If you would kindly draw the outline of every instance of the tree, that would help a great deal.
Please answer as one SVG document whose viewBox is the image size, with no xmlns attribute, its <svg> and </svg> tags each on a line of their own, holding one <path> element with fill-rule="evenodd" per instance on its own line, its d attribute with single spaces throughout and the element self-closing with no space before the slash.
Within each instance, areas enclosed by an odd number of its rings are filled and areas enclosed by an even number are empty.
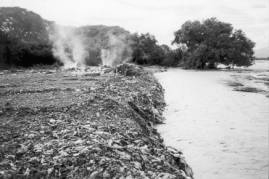
<svg viewBox="0 0 269 179">
<path fill-rule="evenodd" d="M 232 63 L 232 68 L 234 65 L 239 66 L 251 66 L 255 58 L 254 57 L 254 53 L 253 49 L 255 45 L 251 40 L 249 40 L 241 30 L 236 30 L 232 35 L 232 51 L 230 55 L 230 60 Z M 236 53 L 236 52 L 240 52 L 241 53 Z M 225 64 L 225 62 L 222 63 Z M 227 62 L 226 63 L 227 65 Z"/>
<path fill-rule="evenodd" d="M 210 68 L 215 68 L 219 64 L 243 66 L 247 66 L 251 65 L 254 59 L 253 54 L 254 56 L 253 49 L 255 44 L 249 39 L 245 35 L 241 30 L 234 30 L 231 24 L 219 21 L 215 18 L 211 18 L 202 22 L 198 21 L 188 21 L 183 24 L 179 30 L 175 32 L 175 37 L 173 43 L 180 45 L 185 45 L 187 48 L 183 61 L 186 68 L 195 68 L 199 69 Z"/>
<path fill-rule="evenodd" d="M 164 58 L 161 62 L 160 65 L 165 66 L 178 66 L 183 57 L 183 53 L 184 54 L 182 49 L 181 48 L 173 49 L 174 50 L 170 49 L 167 45 L 161 45 L 161 46 L 165 53 L 165 57 Z"/>
<path fill-rule="evenodd" d="M 165 52 L 162 48 L 162 47 L 157 44 L 157 41 L 154 36 L 147 33 L 148 34 L 144 34 L 138 35 L 140 34 L 134 34 L 132 39 L 133 41 L 132 48 L 133 52 L 132 57 L 132 62 L 136 62 L 135 63 L 144 65 L 146 64 L 151 65 L 155 65 L 155 64 L 159 65 L 165 57 Z"/>
</svg>

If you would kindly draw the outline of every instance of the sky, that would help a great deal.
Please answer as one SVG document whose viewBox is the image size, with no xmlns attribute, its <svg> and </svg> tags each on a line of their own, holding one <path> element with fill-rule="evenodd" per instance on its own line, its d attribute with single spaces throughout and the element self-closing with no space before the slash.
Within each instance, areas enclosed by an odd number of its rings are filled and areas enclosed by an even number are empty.
<svg viewBox="0 0 269 179">
<path fill-rule="evenodd" d="M 97 25 L 101 24 L 108 25 L 117 25 L 122 27 L 131 32 L 135 32 L 144 33 L 148 32 L 154 35 L 160 44 L 166 44 L 170 45 L 173 39 L 175 31 L 179 29 L 184 22 L 188 20 L 203 20 L 211 17 L 215 17 L 222 21 L 231 23 L 235 29 L 242 29 L 250 39 L 256 43 L 255 49 L 257 53 L 261 53 L 269 52 L 269 0 L 0 0 L 0 7 L 7 6 L 19 6 L 35 12 L 39 14 L 46 19 L 55 21 L 59 24 L 80 26 L 81 25 Z"/>
</svg>

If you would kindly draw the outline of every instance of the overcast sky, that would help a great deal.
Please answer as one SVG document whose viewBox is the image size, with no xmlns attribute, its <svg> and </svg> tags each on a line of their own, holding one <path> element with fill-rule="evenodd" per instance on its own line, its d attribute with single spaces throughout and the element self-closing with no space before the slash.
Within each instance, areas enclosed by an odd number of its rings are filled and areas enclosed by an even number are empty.
<svg viewBox="0 0 269 179">
<path fill-rule="evenodd" d="M 157 40 L 161 43 L 170 44 L 173 38 L 173 32 L 180 28 L 183 23 L 188 20 L 202 20 L 211 17 L 217 17 L 219 20 L 231 23 L 237 29 L 242 29 L 246 34 L 250 38 L 256 43 L 256 49 L 269 47 L 269 0 L 0 0 L 0 7 L 5 6 L 19 6 L 33 11 L 39 14 L 44 18 L 55 21 L 60 24 L 69 25 L 94 25 L 98 24 L 111 25 L 119 25 L 132 32 L 140 32 L 142 33 L 149 32 L 156 36 Z"/>
</svg>

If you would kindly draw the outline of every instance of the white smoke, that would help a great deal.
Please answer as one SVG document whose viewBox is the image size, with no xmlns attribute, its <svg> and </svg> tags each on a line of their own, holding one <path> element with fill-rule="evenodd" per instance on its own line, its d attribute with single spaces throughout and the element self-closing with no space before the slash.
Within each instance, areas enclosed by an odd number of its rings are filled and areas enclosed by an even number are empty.
<svg viewBox="0 0 269 179">
<path fill-rule="evenodd" d="M 54 56 L 60 60 L 64 65 L 64 68 L 83 68 L 85 65 L 85 60 L 89 55 L 88 51 L 86 49 L 85 43 L 84 43 L 82 35 L 81 35 L 77 32 L 75 28 L 55 25 L 53 30 L 50 35 L 50 40 L 52 41 L 53 45 L 53 52 Z"/>
<path fill-rule="evenodd" d="M 122 34 L 116 35 L 114 33 L 110 32 L 108 32 L 108 41 L 107 48 L 105 48 L 101 49 L 101 54 L 102 64 L 108 66 L 114 66 L 118 64 L 123 63 L 130 60 L 131 55 L 132 51 L 130 45 L 130 43 L 126 34 Z"/>
<path fill-rule="evenodd" d="M 132 51 L 130 45 L 131 44 L 130 35 L 119 31 L 114 29 L 106 31 L 99 29 L 98 33 L 94 36 L 90 36 L 90 30 L 81 28 L 70 27 L 55 25 L 53 29 L 50 34 L 50 39 L 53 44 L 53 52 L 54 56 L 60 60 L 64 64 L 64 68 L 84 68 L 90 61 L 95 62 L 98 58 L 102 60 L 102 65 L 110 66 L 114 66 L 121 63 L 128 61 L 130 59 Z M 96 57 L 92 56 L 92 58 L 89 53 L 91 50 L 95 51 L 97 50 L 100 56 Z"/>
</svg>

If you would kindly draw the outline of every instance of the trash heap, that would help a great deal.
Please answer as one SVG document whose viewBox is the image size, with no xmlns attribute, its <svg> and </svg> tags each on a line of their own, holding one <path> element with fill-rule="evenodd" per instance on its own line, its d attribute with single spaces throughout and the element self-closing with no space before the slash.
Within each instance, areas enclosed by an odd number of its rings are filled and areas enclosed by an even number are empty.
<svg viewBox="0 0 269 179">
<path fill-rule="evenodd" d="M 163 123 L 162 114 L 165 106 L 162 88 L 152 74 L 145 72 L 142 68 L 128 64 L 123 64 L 113 68 L 99 68 L 100 73 L 89 69 L 84 73 L 77 73 L 73 71 L 51 70 L 50 72 L 35 70 L 27 70 L 14 73 L 1 73 L 0 79 L 0 178 L 126 178 L 166 178 L 191 179 L 193 174 L 191 169 L 185 161 L 181 153 L 175 149 L 164 146 L 163 141 L 153 125 Z"/>
</svg>

